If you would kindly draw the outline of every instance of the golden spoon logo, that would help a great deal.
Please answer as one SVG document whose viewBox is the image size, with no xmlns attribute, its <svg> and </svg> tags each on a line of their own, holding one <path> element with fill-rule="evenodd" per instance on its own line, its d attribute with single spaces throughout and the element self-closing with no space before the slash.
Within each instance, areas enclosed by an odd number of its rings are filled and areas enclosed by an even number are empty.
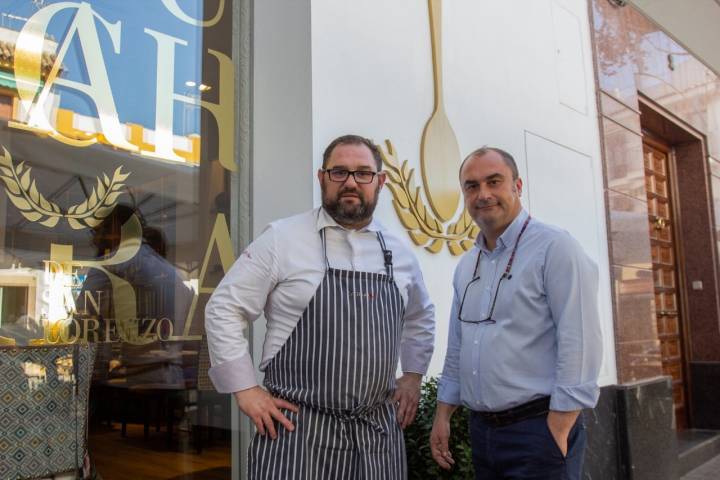
<svg viewBox="0 0 720 480">
<path fill-rule="evenodd" d="M 459 255 L 471 248 L 479 230 L 465 210 L 457 221 L 444 225 L 457 214 L 460 197 L 457 174 L 461 159 L 458 142 L 445 111 L 443 92 L 442 65 L 441 0 L 429 0 L 429 10 L 434 80 L 434 109 L 424 129 L 421 146 L 421 169 L 424 191 L 430 205 L 430 210 L 425 206 L 420 194 L 420 188 L 415 186 L 413 178 L 414 169 L 409 169 L 406 160 L 400 166 L 395 149 L 390 141 L 386 139 L 386 149 L 381 149 L 389 180 L 387 184 L 393 196 L 393 205 L 401 221 L 414 243 L 433 253 L 439 252 L 445 242 L 453 255 Z"/>
</svg>

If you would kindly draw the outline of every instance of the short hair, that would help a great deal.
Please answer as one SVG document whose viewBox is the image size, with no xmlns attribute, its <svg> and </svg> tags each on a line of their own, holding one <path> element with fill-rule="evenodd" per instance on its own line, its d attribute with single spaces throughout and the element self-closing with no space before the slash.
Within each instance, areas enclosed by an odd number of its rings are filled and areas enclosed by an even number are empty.
<svg viewBox="0 0 720 480">
<path fill-rule="evenodd" d="M 377 171 L 382 171 L 382 157 L 379 148 L 370 140 L 359 135 L 347 134 L 334 139 L 326 148 L 323 155 L 323 159 L 322 168 L 326 168 L 329 159 L 334 149 L 340 145 L 364 145 L 369 148 L 376 163 Z"/>
<path fill-rule="evenodd" d="M 459 171 L 459 176 L 466 162 L 471 159 L 476 157 L 480 157 L 487 154 L 487 153 L 494 152 L 500 155 L 504 162 L 510 169 L 512 173 L 513 180 L 517 180 L 519 176 L 519 172 L 515 161 L 512 155 L 507 152 L 506 151 L 496 147 L 484 146 L 477 149 L 470 153 L 462 162 Z"/>
</svg>

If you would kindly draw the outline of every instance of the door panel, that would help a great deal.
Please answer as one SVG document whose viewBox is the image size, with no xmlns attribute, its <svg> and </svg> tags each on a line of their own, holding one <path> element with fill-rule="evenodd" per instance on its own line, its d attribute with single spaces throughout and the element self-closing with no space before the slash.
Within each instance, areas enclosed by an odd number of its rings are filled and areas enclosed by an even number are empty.
<svg viewBox="0 0 720 480">
<path fill-rule="evenodd" d="M 657 326 L 664 375 L 672 376 L 673 396 L 677 429 L 687 428 L 686 394 L 685 377 L 683 372 L 682 315 L 679 306 L 678 274 L 674 228 L 675 217 L 673 213 L 670 184 L 669 151 L 644 143 L 643 147 L 645 166 L 645 175 L 648 204 L 648 217 L 654 280 L 654 288 Z"/>
</svg>

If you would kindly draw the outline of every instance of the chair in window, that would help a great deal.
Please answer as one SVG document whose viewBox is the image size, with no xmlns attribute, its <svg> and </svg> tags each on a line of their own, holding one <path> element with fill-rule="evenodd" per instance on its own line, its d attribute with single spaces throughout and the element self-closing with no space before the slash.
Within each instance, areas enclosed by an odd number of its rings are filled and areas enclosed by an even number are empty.
<svg viewBox="0 0 720 480">
<path fill-rule="evenodd" d="M 13 347 L 0 347 L 0 403 L 0 478 L 40 478 L 67 472 L 77 472 L 82 466 L 87 450 L 87 428 L 89 385 L 95 357 L 95 344 L 76 345 Z"/>
<path fill-rule="evenodd" d="M 156 432 L 161 431 L 161 426 L 165 425 L 166 447 L 172 450 L 175 425 L 182 417 L 178 418 L 177 412 L 184 412 L 186 401 L 186 386 L 183 379 L 182 364 L 182 343 L 178 342 L 165 343 L 158 341 L 145 345 L 122 344 L 121 349 L 124 376 L 121 383 L 120 396 L 121 406 L 120 410 L 121 436 L 127 436 L 127 424 L 137 421 L 143 423 L 143 435 L 145 440 L 149 440 L 151 423 L 155 423 Z"/>
</svg>

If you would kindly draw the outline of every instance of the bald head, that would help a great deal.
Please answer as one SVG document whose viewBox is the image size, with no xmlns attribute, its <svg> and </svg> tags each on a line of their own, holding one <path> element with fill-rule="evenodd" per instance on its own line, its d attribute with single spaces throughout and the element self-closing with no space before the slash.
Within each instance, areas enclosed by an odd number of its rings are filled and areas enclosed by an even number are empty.
<svg viewBox="0 0 720 480">
<path fill-rule="evenodd" d="M 467 161 L 473 158 L 481 157 L 491 152 L 497 153 L 501 157 L 503 161 L 511 170 L 513 180 L 517 180 L 519 176 L 519 172 L 514 158 L 507 152 L 499 148 L 487 146 L 482 147 L 477 149 L 470 153 L 462 162 L 459 171 L 459 178 L 462 178 L 462 172 Z"/>
</svg>

